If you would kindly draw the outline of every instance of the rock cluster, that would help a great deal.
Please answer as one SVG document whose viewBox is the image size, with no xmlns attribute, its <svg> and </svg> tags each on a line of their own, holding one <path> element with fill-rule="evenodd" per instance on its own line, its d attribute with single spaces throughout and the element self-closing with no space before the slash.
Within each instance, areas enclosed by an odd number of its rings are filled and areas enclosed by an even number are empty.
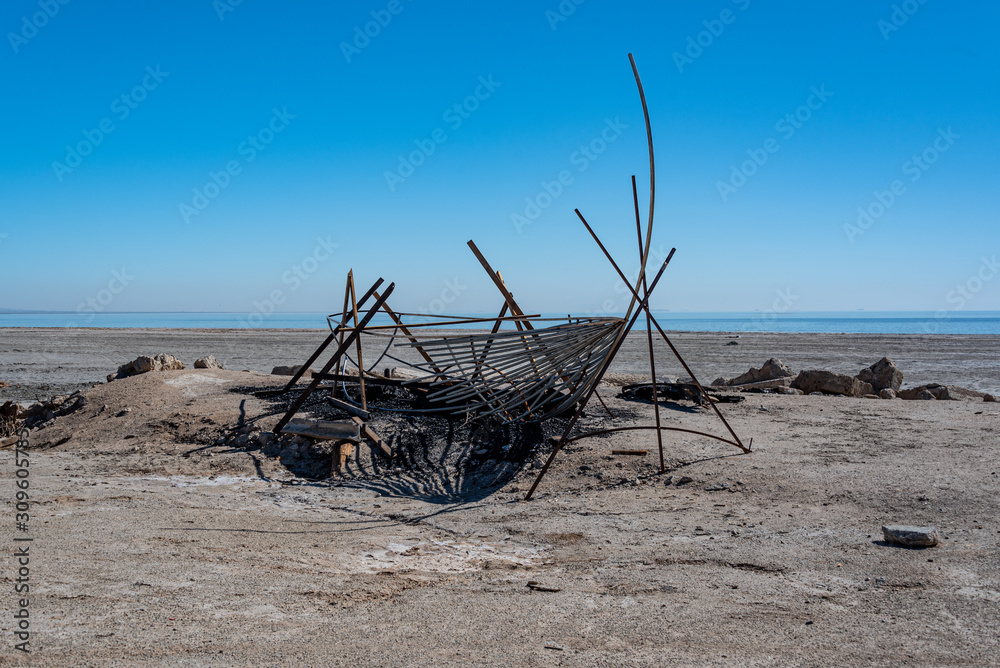
<svg viewBox="0 0 1000 668">
<path fill-rule="evenodd" d="M 141 356 L 132 361 L 122 365 L 118 369 L 116 373 L 107 375 L 107 381 L 112 382 L 113 380 L 120 379 L 153 371 L 159 371 L 180 370 L 185 368 L 184 364 L 172 355 L 159 354 L 154 356 Z"/>
<path fill-rule="evenodd" d="M 45 426 L 57 417 L 69 414 L 85 406 L 87 401 L 81 392 L 77 391 L 70 395 L 58 395 L 45 401 L 35 403 L 25 408 L 11 401 L 4 403 L 0 408 L 0 418 L 7 424 L 15 424 L 22 421 L 27 428 L 39 428 Z"/>
<path fill-rule="evenodd" d="M 837 395 L 875 399 L 936 400 L 978 401 L 995 402 L 1000 401 L 996 396 L 961 387 L 933 383 L 907 389 L 901 389 L 904 374 L 890 358 L 885 357 L 853 376 L 818 369 L 804 370 L 796 374 L 777 358 L 771 358 L 758 369 L 751 368 L 745 373 L 735 378 L 718 378 L 711 385 L 715 387 L 728 387 L 739 391 L 770 392 L 785 394 Z"/>
</svg>

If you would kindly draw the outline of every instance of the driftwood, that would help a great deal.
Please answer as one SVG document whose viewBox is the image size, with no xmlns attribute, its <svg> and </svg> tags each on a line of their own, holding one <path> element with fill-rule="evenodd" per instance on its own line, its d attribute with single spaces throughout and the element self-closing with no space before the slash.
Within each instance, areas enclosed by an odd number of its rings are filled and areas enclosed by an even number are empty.
<svg viewBox="0 0 1000 668">
<path fill-rule="evenodd" d="M 699 405 L 707 405 L 708 400 L 717 403 L 737 403 L 745 400 L 745 397 L 736 395 L 703 393 L 701 387 L 692 383 L 676 383 L 656 382 L 655 387 L 655 393 L 658 398 L 676 402 L 689 401 Z M 626 400 L 653 401 L 654 395 L 654 383 L 646 382 L 623 386 L 620 396 Z"/>
</svg>

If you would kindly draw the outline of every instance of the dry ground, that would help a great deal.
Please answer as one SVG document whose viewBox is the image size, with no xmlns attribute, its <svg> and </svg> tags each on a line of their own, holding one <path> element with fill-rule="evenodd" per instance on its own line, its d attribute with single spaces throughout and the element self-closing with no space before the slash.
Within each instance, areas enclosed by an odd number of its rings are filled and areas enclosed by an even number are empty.
<svg viewBox="0 0 1000 668">
<path fill-rule="evenodd" d="M 274 386 L 275 379 L 248 372 L 189 370 L 149 374 L 88 389 L 86 406 L 30 434 L 32 655 L 13 652 L 13 561 L 3 565 L 0 665 L 777 665 L 996 665 L 1000 660 L 1000 465 L 997 461 L 1000 404 L 885 401 L 828 397 L 755 395 L 723 409 L 741 436 L 754 439 L 754 453 L 745 456 L 720 443 L 674 432 L 665 438 L 667 475 L 658 475 L 655 438 L 648 431 L 582 441 L 565 449 L 532 502 L 521 502 L 542 452 L 528 453 L 523 469 L 492 448 L 484 460 L 457 424 L 450 439 L 401 420 L 392 436 L 406 465 L 378 464 L 363 445 L 347 476 L 336 480 L 305 477 L 300 457 L 218 437 L 276 407 L 235 388 Z M 938 548 L 911 551 L 881 543 L 882 523 L 934 524 L 944 537 Z M 5 505 L 4 552 L 12 549 L 15 455 L 0 450 L 0 495 Z M 668 425 L 723 430 L 708 411 L 674 404 L 664 409 Z M 601 388 L 620 425 L 650 421 L 651 406 L 613 398 L 616 387 Z M 610 456 L 612 448 L 648 448 L 647 458 Z M 583 427 L 608 426 L 609 418 L 591 410 Z M 422 443 L 433 457 L 415 458 Z M 558 591 L 533 590 L 529 581 Z"/>
<path fill-rule="evenodd" d="M 563 453 L 533 502 L 519 501 L 535 470 L 512 471 L 496 490 L 464 483 L 462 467 L 431 467 L 332 481 L 297 477 L 277 459 L 259 450 L 212 446 L 220 430 L 269 407 L 259 400 L 229 391 L 229 387 L 274 384 L 272 379 L 245 373 L 195 370 L 150 374 L 89 390 L 87 406 L 31 435 L 33 653 L 29 662 L 11 652 L 11 618 L 3 616 L 3 662 L 15 665 L 582 665 L 742 664 L 761 665 L 986 665 L 998 662 L 1000 583 L 998 546 L 997 404 L 918 402 L 756 395 L 726 410 L 740 433 L 754 436 L 754 454 L 735 457 L 724 445 L 673 434 L 667 440 L 668 476 L 658 476 L 654 458 L 610 458 L 612 447 L 656 447 L 650 434 L 584 441 Z M 936 525 L 945 538 L 940 548 L 913 551 L 881 544 L 880 524 L 899 522 Z M 716 427 L 708 412 L 675 406 L 666 410 L 669 424 Z M 7 514 L 13 516 L 12 452 L 0 454 Z M 632 421 L 648 418 L 649 406 L 612 399 L 609 405 Z M 10 569 L 5 567 L 5 609 L 12 605 Z M 529 580 L 561 591 L 533 591 Z"/>
</svg>

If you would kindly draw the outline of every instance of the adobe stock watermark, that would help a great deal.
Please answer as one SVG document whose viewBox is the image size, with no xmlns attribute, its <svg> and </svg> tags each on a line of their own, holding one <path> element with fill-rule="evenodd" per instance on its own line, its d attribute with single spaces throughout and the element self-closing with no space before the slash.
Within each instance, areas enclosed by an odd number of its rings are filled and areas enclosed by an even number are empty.
<svg viewBox="0 0 1000 668">
<path fill-rule="evenodd" d="M 558 172 L 552 181 L 541 180 L 541 189 L 535 195 L 524 199 L 525 207 L 521 213 L 515 212 L 511 214 L 510 219 L 517 233 L 521 234 L 526 226 L 533 224 L 541 215 L 544 210 L 548 209 L 575 180 L 573 172 L 569 169 L 563 169 Z M 621 121 L 617 115 L 614 119 L 606 118 L 604 127 L 590 142 L 583 144 L 569 156 L 568 161 L 578 174 L 585 172 L 629 126 Z"/>
<path fill-rule="evenodd" d="M 418 312 L 425 315 L 436 314 L 443 314 L 448 306 L 456 302 L 461 296 L 468 289 L 467 285 L 461 283 L 459 276 L 455 278 L 443 281 L 443 287 L 438 298 L 433 299 L 424 307 L 419 308 Z"/>
<path fill-rule="evenodd" d="M 14 452 L 14 467 L 15 487 L 13 503 L 8 504 L 14 509 L 14 526 L 20 534 L 13 538 L 14 543 L 12 552 L 14 572 L 17 576 L 11 589 L 20 598 L 16 598 L 16 612 L 12 613 L 14 621 L 13 634 L 16 640 L 14 649 L 30 654 L 31 630 L 31 557 L 34 538 L 31 534 L 31 517 L 33 501 L 30 477 L 30 462 L 28 454 L 29 440 L 29 431 L 25 428 L 19 432 Z"/>
<path fill-rule="evenodd" d="M 262 326 L 265 320 L 276 311 L 277 307 L 285 303 L 288 293 L 294 293 L 319 270 L 320 266 L 332 257 L 341 244 L 333 242 L 328 234 L 325 238 L 321 237 L 316 237 L 316 244 L 312 251 L 300 261 L 294 264 L 281 275 L 281 282 L 288 289 L 277 288 L 273 290 L 264 298 L 252 302 L 253 310 L 239 320 L 238 328 L 252 328 Z"/>
<path fill-rule="evenodd" d="M 673 51 L 672 58 L 679 73 L 683 73 L 686 66 L 691 64 L 704 53 L 705 49 L 710 48 L 723 33 L 728 25 L 734 24 L 738 15 L 731 9 L 727 8 L 722 10 L 717 18 L 705 20 L 701 23 L 705 29 L 692 36 L 687 36 L 685 52 Z M 750 6 L 751 0 L 730 0 L 737 6 L 740 11 L 744 11 Z"/>
<path fill-rule="evenodd" d="M 244 165 L 239 159 L 233 159 L 226 162 L 221 170 L 208 172 L 209 180 L 202 186 L 193 189 L 193 197 L 190 203 L 184 202 L 179 203 L 179 211 L 184 223 L 190 223 L 192 217 L 199 215 L 232 183 L 232 179 L 242 173 Z M 290 121 L 297 116 L 288 112 L 287 107 L 281 109 L 272 108 L 272 116 L 266 125 L 240 143 L 236 149 L 238 155 L 242 156 L 246 164 L 250 163 L 274 141 L 275 137 L 286 129 Z"/>
<path fill-rule="evenodd" d="M 433 130 L 426 139 L 414 139 L 416 149 L 398 156 L 399 162 L 395 171 L 384 171 L 384 177 L 390 191 L 395 192 L 398 185 L 402 184 L 415 173 L 417 168 L 424 164 L 429 157 L 436 151 L 438 146 L 450 139 L 444 128 L 438 127 Z M 462 125 L 480 107 L 481 103 L 489 99 L 502 83 L 494 80 L 492 74 L 478 77 L 478 84 L 471 95 L 445 109 L 442 115 L 442 119 L 452 131 L 457 131 Z"/>
<path fill-rule="evenodd" d="M 844 223 L 843 229 L 849 243 L 853 245 L 857 237 L 866 233 L 908 190 L 904 180 L 896 179 L 889 184 L 888 190 L 882 191 L 876 190 L 873 194 L 874 198 L 868 205 L 859 207 L 857 211 L 858 215 L 854 223 Z M 950 126 L 946 129 L 939 128 L 937 137 L 920 153 L 914 155 L 901 166 L 903 174 L 910 177 L 908 181 L 916 183 L 942 155 L 952 147 L 960 137 Z"/>
<path fill-rule="evenodd" d="M 600 317 L 611 316 L 623 313 L 633 297 L 630 287 L 635 285 L 642 267 L 637 264 L 633 270 L 625 276 L 630 280 L 630 285 L 626 285 L 619 277 L 613 285 L 614 298 L 607 298 L 601 304 L 599 309 L 586 312 L 583 317 Z M 669 254 L 661 245 L 656 247 L 650 246 L 650 261 L 647 265 L 647 281 L 652 278 L 651 267 L 659 267 Z"/>
<path fill-rule="evenodd" d="M 774 136 L 763 141 L 760 148 L 747 149 L 746 154 L 750 157 L 738 166 L 733 163 L 728 181 L 717 180 L 716 186 L 723 202 L 727 202 L 730 196 L 738 191 L 768 161 L 770 157 L 781 149 L 781 144 Z M 778 120 L 773 126 L 785 141 L 790 140 L 813 116 L 814 112 L 819 111 L 834 94 L 825 88 L 825 83 L 818 87 L 814 86 L 810 87 L 810 94 L 804 103 Z"/>
<path fill-rule="evenodd" d="M 940 328 L 940 322 L 950 317 L 952 313 L 959 311 L 965 308 L 968 303 L 974 300 L 975 296 L 984 289 L 985 285 L 993 279 L 1000 271 L 1000 266 L 997 261 L 997 255 L 995 254 L 990 258 L 983 256 L 979 268 L 963 282 L 958 284 L 946 294 L 945 300 L 949 304 L 954 305 L 950 308 L 937 311 L 933 319 L 923 323 L 922 328 L 926 333 L 931 334 L 937 333 Z"/>
<path fill-rule="evenodd" d="M 785 288 L 784 290 L 778 289 L 775 290 L 775 298 L 769 308 L 755 314 L 752 320 L 744 325 L 744 331 L 752 331 L 763 332 L 774 331 L 773 328 L 769 328 L 768 324 L 777 320 L 780 315 L 789 312 L 800 297 L 792 293 L 791 288 Z"/>
<path fill-rule="evenodd" d="M 96 129 L 82 129 L 83 139 L 72 145 L 67 145 L 63 162 L 53 160 L 52 167 L 58 181 L 62 182 L 65 175 L 70 174 L 83 163 L 84 159 L 93 153 L 97 146 L 101 145 L 105 138 L 115 131 L 116 127 L 113 117 L 105 117 L 98 123 Z M 131 114 L 171 73 L 161 71 L 160 64 L 154 69 L 151 65 L 145 68 L 146 73 L 138 84 L 129 91 L 115 98 L 110 105 L 110 110 L 120 122 L 126 120 Z"/>
<path fill-rule="evenodd" d="M 19 53 L 20 49 L 36 36 L 41 29 L 48 25 L 49 21 L 57 15 L 62 7 L 68 4 L 71 0 L 38 0 L 37 4 L 40 10 L 28 16 L 22 16 L 20 29 L 17 33 L 10 31 L 7 35 L 8 40 L 15 54 Z"/>
<path fill-rule="evenodd" d="M 243 0 L 213 0 L 212 7 L 215 10 L 220 22 L 225 20 L 227 14 L 233 12 L 238 6 L 242 4 Z"/>
<path fill-rule="evenodd" d="M 77 306 L 76 313 L 82 318 L 82 322 L 73 322 L 70 326 L 85 326 L 92 322 L 98 313 L 104 312 L 121 293 L 134 281 L 135 277 L 127 272 L 126 267 L 122 267 L 120 271 L 116 270 L 111 271 L 111 278 L 105 287 L 99 290 L 93 295 L 88 297 Z"/>
<path fill-rule="evenodd" d="M 901 3 L 892 5 L 890 14 L 888 20 L 884 19 L 879 19 L 877 26 L 885 41 L 888 41 L 891 34 L 900 30 L 908 21 L 928 0 L 905 0 Z"/>
<path fill-rule="evenodd" d="M 339 45 L 347 63 L 351 63 L 354 56 L 358 55 L 371 44 L 371 40 L 377 38 L 390 24 L 395 16 L 399 15 L 406 8 L 401 0 L 389 0 L 384 9 L 372 10 L 370 14 L 373 20 L 366 22 L 364 26 L 356 25 L 353 32 L 353 38 L 351 42 L 341 41 Z"/>
<path fill-rule="evenodd" d="M 555 31 L 560 23 L 565 22 L 576 10 L 581 5 L 587 0 L 562 0 L 558 5 L 555 10 L 546 10 L 544 15 L 552 30 Z"/>
</svg>

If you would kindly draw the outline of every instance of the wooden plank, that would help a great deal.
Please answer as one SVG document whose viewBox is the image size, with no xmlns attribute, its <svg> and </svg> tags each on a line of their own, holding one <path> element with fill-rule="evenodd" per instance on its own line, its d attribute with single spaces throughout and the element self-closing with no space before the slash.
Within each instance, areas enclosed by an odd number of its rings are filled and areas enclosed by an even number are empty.
<svg viewBox="0 0 1000 668">
<path fill-rule="evenodd" d="M 394 290 L 394 284 L 391 283 L 384 294 L 368 312 L 362 320 L 358 328 L 354 328 L 346 337 L 337 350 L 320 371 L 320 375 L 328 374 L 333 366 L 338 363 L 341 357 L 380 308 L 382 304 Z M 296 400 L 274 428 L 274 433 L 280 433 L 306 401 L 311 393 L 320 385 L 321 378 L 314 375 L 311 383 Z M 368 292 L 374 292 L 375 287 Z M 363 303 L 364 298 L 359 303 Z"/>
<path fill-rule="evenodd" d="M 366 391 L 364 379 L 364 366 L 362 354 L 362 346 L 360 337 L 356 337 L 356 349 L 358 369 L 358 374 L 360 389 L 362 408 L 367 411 L 367 404 Z M 356 295 L 356 291 L 352 272 L 349 276 L 349 283 L 354 326 L 357 327 L 359 322 Z"/>
<path fill-rule="evenodd" d="M 504 298 L 508 305 L 512 314 L 516 316 L 523 316 L 524 312 L 520 308 L 500 277 L 496 273 L 479 250 L 473 241 L 469 239 L 468 245 Z M 524 321 L 524 326 L 530 330 L 534 329 L 530 322 Z"/>
<path fill-rule="evenodd" d="M 354 447 L 352 443 L 348 441 L 342 441 L 335 446 L 331 463 L 331 475 L 340 475 L 345 467 L 348 459 L 352 455 Z"/>
<path fill-rule="evenodd" d="M 393 455 L 391 448 L 370 428 L 358 417 L 351 418 L 356 423 L 367 440 L 373 445 L 381 449 L 383 453 L 390 457 L 394 456 Z"/>
<path fill-rule="evenodd" d="M 294 418 L 283 428 L 282 432 L 306 436 L 322 440 L 349 440 L 355 442 L 360 442 L 360 426 L 352 421 L 323 421 L 300 418 Z"/>
<path fill-rule="evenodd" d="M 328 397 L 327 400 L 330 404 L 337 408 L 345 411 L 366 420 L 371 418 L 369 412 L 357 406 L 334 397 Z"/>
</svg>

